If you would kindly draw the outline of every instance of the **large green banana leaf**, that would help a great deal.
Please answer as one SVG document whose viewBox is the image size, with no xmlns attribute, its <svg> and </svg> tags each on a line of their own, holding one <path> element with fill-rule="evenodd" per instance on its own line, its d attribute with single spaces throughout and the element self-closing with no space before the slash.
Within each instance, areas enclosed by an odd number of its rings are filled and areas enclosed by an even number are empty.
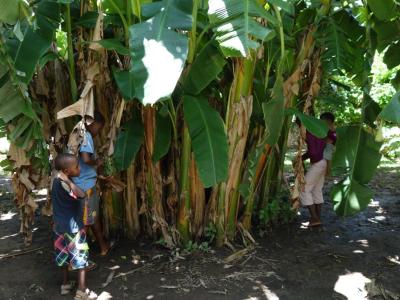
<svg viewBox="0 0 400 300">
<path fill-rule="evenodd" d="M 396 124 L 400 124 L 400 92 L 397 92 L 393 97 L 391 101 L 386 105 L 382 111 L 379 116 L 383 119 L 387 121 L 392 122 Z"/>
<path fill-rule="evenodd" d="M 124 98 L 124 99 L 128 101 L 134 99 L 135 97 L 135 92 L 134 75 L 132 71 L 126 70 L 119 70 L 115 68 L 113 68 L 113 75 L 118 87 L 121 94 Z"/>
<path fill-rule="evenodd" d="M 260 24 L 254 18 L 263 18 L 268 20 L 274 22 L 274 18 L 266 12 L 257 0 L 209 0 L 209 8 L 208 13 L 210 22 L 214 28 L 216 38 L 220 45 L 222 51 L 226 57 L 245 57 L 249 55 L 250 50 L 260 48 L 260 41 L 267 41 L 271 39 L 275 36 L 275 31 Z"/>
<path fill-rule="evenodd" d="M 367 0 L 367 3 L 370 8 L 377 18 L 381 20 L 389 20 L 394 17 L 395 17 L 398 12 L 398 7 L 396 7 L 396 4 L 394 0 Z"/>
<path fill-rule="evenodd" d="M 144 128 L 139 114 L 137 112 L 134 116 L 121 127 L 121 131 L 118 136 L 116 141 L 114 155 L 113 157 L 115 166 L 118 171 L 126 170 L 130 165 L 134 159 L 141 146 L 143 142 L 144 134 Z"/>
<path fill-rule="evenodd" d="M 178 0 L 165 0 L 161 2 L 159 12 L 153 17 L 145 22 L 134 25 L 130 27 L 130 47 L 132 59 L 131 69 L 133 76 L 133 80 L 135 87 L 135 95 L 144 105 L 148 104 L 152 104 L 171 95 L 182 73 L 188 52 L 188 37 L 181 32 L 173 31 L 177 29 L 187 28 L 191 26 L 191 18 L 190 11 L 184 1 Z"/>
<path fill-rule="evenodd" d="M 396 66 L 400 65 L 400 41 L 389 46 L 385 53 L 384 58 L 383 60 L 389 69 L 395 68 Z"/>
<path fill-rule="evenodd" d="M 22 11 L 22 5 L 26 6 L 26 5 L 23 1 L 19 0 L 9 1 L 11 0 L 0 0 L 0 22 L 2 22 L 10 24 L 15 24 L 20 17 L 23 16 Z"/>
<path fill-rule="evenodd" d="M 364 63 L 363 56 L 363 49 L 357 43 L 362 40 L 352 41 L 350 37 L 357 37 L 359 29 L 357 26 L 342 29 L 340 21 L 343 18 L 334 17 L 336 18 L 329 18 L 320 25 L 317 32 L 317 40 L 321 45 L 325 49 L 322 54 L 323 66 L 325 70 L 332 73 L 341 74 L 345 71 L 350 74 L 359 75 L 363 72 Z"/>
<path fill-rule="evenodd" d="M 272 100 L 268 102 L 263 102 L 262 106 L 266 128 L 266 143 L 272 146 L 276 144 L 279 138 L 282 128 L 284 120 L 284 104 L 283 85 L 283 81 L 282 76 L 279 76 L 275 82 L 272 93 Z"/>
<path fill-rule="evenodd" d="M 215 46 L 213 41 L 210 41 L 201 51 L 190 68 L 187 77 L 185 78 L 184 85 L 185 92 L 193 95 L 197 95 L 211 83 L 220 73 L 227 62 L 223 55 L 220 52 L 217 46 Z"/>
<path fill-rule="evenodd" d="M 157 113 L 156 118 L 156 133 L 155 140 L 153 158 L 152 156 L 153 163 L 158 161 L 167 154 L 170 148 L 171 143 L 171 139 L 172 127 L 170 116 L 168 114 L 168 108 L 165 104 Z"/>
<path fill-rule="evenodd" d="M 10 56 L 14 57 L 14 66 L 21 81 L 28 84 L 32 78 L 39 60 L 46 52 L 49 48 L 53 40 L 54 33 L 60 22 L 60 6 L 58 3 L 47 1 L 41 1 L 35 11 L 36 21 L 36 27 L 31 26 L 27 29 L 22 42 L 20 42 L 15 52 Z"/>
<path fill-rule="evenodd" d="M 293 114 L 297 117 L 307 130 L 315 136 L 321 139 L 326 137 L 328 132 L 328 127 L 326 123 L 326 122 L 315 117 L 310 115 L 307 115 L 293 108 L 286 109 L 289 114 Z"/>
<path fill-rule="evenodd" d="M 223 121 L 218 112 L 209 106 L 207 99 L 200 97 L 184 96 L 183 105 L 184 117 L 188 127 L 194 154 L 200 177 L 205 187 L 210 187 L 219 182 L 226 180 L 228 168 L 228 147 L 226 134 Z"/>
<path fill-rule="evenodd" d="M 330 191 L 334 202 L 334 209 L 337 214 L 341 216 L 347 216 L 352 215 L 367 207 L 370 202 L 373 194 L 367 184 L 372 178 L 381 158 L 380 149 L 382 143 L 375 141 L 375 137 L 368 132 L 360 126 L 350 126 L 342 127 L 337 130 L 338 138 L 336 146 L 336 151 L 332 162 L 333 170 L 336 175 L 343 175 L 347 176 Z"/>
</svg>

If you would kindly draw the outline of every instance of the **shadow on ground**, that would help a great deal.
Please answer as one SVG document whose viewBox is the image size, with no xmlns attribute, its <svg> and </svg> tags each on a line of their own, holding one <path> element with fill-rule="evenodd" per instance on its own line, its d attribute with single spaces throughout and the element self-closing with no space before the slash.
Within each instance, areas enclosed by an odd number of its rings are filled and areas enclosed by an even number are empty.
<svg viewBox="0 0 400 300">
<path fill-rule="evenodd" d="M 400 299 L 400 264 L 399 260 L 400 250 L 400 193 L 398 189 L 400 177 L 395 168 L 380 169 L 371 186 L 376 190 L 376 197 L 366 211 L 354 217 L 343 219 L 335 216 L 329 203 L 324 208 L 324 227 L 317 229 L 309 230 L 301 224 L 307 219 L 303 210 L 295 223 L 275 229 L 265 237 L 259 239 L 256 247 L 231 262 L 224 260 L 233 253 L 227 249 L 221 249 L 213 253 L 195 253 L 185 256 L 159 248 L 146 242 L 136 242 L 122 241 L 109 258 L 98 258 L 96 246 L 92 247 L 91 258 L 98 263 L 98 268 L 89 273 L 89 286 L 98 293 L 105 291 L 113 295 L 114 299 L 289 299 L 297 300 L 356 299 L 367 299 Z M 51 231 L 48 219 L 39 217 L 32 247 L 39 250 L 12 258 L 0 259 L 0 299 L 70 299 L 59 295 L 60 277 L 52 261 Z M 0 201 L 0 255 L 22 247 L 21 238 L 18 234 L 19 221 L 10 199 L 11 195 L 5 190 Z M 114 279 L 103 287 L 108 278 L 114 266 Z"/>
</svg>

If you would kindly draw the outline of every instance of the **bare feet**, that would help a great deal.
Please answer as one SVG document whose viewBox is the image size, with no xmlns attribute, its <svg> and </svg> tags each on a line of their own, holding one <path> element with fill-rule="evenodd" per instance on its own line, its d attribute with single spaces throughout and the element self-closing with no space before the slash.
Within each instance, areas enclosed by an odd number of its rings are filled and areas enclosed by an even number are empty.
<svg viewBox="0 0 400 300">
<path fill-rule="evenodd" d="M 103 256 L 107 256 L 112 249 L 114 249 L 114 248 L 116 244 L 116 242 L 114 241 L 110 241 L 107 248 L 103 250 L 100 252 L 100 256 L 105 257 Z"/>
<path fill-rule="evenodd" d="M 320 220 L 316 219 L 311 219 L 308 226 L 310 227 L 314 227 L 321 226 L 322 224 Z"/>
</svg>

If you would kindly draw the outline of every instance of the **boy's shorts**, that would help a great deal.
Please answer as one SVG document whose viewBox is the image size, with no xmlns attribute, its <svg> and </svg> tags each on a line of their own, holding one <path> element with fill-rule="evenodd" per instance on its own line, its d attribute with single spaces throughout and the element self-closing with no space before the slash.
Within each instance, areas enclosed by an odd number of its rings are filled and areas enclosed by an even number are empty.
<svg viewBox="0 0 400 300">
<path fill-rule="evenodd" d="M 88 260 L 89 248 L 86 242 L 86 234 L 84 229 L 82 229 L 76 233 L 58 233 L 54 230 L 55 238 L 54 242 L 55 254 L 55 261 L 57 266 L 62 267 L 70 264 L 72 269 L 82 269 L 88 267 Z"/>
<path fill-rule="evenodd" d="M 97 193 L 96 187 L 94 187 L 86 191 L 87 196 L 86 198 L 81 200 L 82 207 L 83 223 L 85 226 L 89 226 L 94 224 L 97 217 L 99 213 L 99 197 Z"/>
</svg>

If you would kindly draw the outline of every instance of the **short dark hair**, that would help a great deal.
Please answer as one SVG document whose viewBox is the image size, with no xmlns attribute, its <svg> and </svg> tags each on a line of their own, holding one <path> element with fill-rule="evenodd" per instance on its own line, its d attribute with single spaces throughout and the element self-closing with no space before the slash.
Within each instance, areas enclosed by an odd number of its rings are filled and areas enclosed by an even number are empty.
<svg viewBox="0 0 400 300">
<path fill-rule="evenodd" d="M 72 161 L 77 161 L 77 157 L 74 155 L 67 153 L 60 153 L 62 154 L 58 154 L 54 161 L 54 165 L 56 170 L 59 171 L 65 170 L 71 166 Z"/>
<path fill-rule="evenodd" d="M 334 114 L 333 114 L 330 112 L 325 112 L 320 115 L 320 119 L 324 120 L 328 120 L 332 122 L 332 124 L 335 120 L 335 118 Z"/>
<path fill-rule="evenodd" d="M 96 122 L 104 125 L 105 123 L 105 119 L 103 115 L 97 110 L 95 110 L 94 113 L 94 121 Z"/>
</svg>

